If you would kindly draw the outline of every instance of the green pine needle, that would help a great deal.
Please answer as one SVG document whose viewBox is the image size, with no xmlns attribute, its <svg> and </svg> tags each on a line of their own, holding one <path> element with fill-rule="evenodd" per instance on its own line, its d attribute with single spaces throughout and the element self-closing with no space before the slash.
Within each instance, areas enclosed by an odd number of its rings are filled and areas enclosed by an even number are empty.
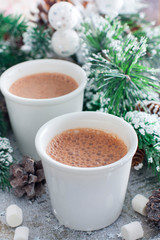
<svg viewBox="0 0 160 240">
<path fill-rule="evenodd" d="M 10 165 L 12 164 L 13 160 L 11 153 L 13 152 L 13 150 L 8 139 L 0 137 L 0 188 L 3 190 L 10 189 L 11 187 L 9 179 L 10 179 Z"/>
<path fill-rule="evenodd" d="M 145 64 L 148 65 L 148 64 L 153 67 L 159 68 L 159 61 L 158 61 L 160 57 L 160 26 L 156 26 L 154 22 L 147 21 L 145 18 L 145 15 L 141 13 L 136 13 L 138 14 L 121 15 L 117 18 L 121 21 L 122 25 L 124 24 L 129 26 L 131 33 L 139 40 L 143 37 L 145 37 L 147 39 L 146 54 L 145 54 L 143 59 L 141 60 L 145 61 Z"/>
<path fill-rule="evenodd" d="M 0 187 L 3 191 L 7 189 L 9 190 L 11 187 L 9 179 L 10 179 L 10 165 L 12 164 L 8 164 L 8 161 L 6 160 L 2 161 L 4 162 L 0 162 Z"/>
<path fill-rule="evenodd" d="M 125 34 L 127 30 L 127 26 L 124 24 L 123 26 L 121 23 L 118 19 L 112 20 L 108 17 L 104 18 L 99 16 L 93 16 L 93 18 L 89 18 L 82 23 L 82 26 L 80 30 L 81 32 L 81 38 L 85 44 L 85 49 L 89 50 L 88 51 L 87 55 L 91 55 L 93 53 L 97 53 L 107 48 L 109 44 L 115 40 L 122 39 Z"/>
<path fill-rule="evenodd" d="M 108 45 L 108 49 L 101 52 L 97 54 L 93 54 L 88 60 L 88 64 L 86 66 L 86 70 L 88 66 L 89 77 L 88 76 L 101 94 L 101 102 L 106 111 L 115 115 L 119 116 L 123 116 L 128 111 L 134 110 L 137 101 L 142 101 L 144 94 L 149 95 L 152 91 L 160 92 L 160 87 L 158 84 L 158 80 L 153 78 L 152 73 L 155 71 L 137 63 L 140 58 L 145 54 L 146 48 L 146 39 L 142 38 L 139 42 L 131 35 L 129 35 L 122 41 L 124 42 L 117 41 L 116 44 L 112 44 Z"/>
<path fill-rule="evenodd" d="M 30 59 L 45 58 L 46 58 L 51 51 L 51 38 L 52 32 L 50 29 L 46 29 L 42 27 L 34 27 L 32 28 L 28 28 L 28 29 L 23 36 L 24 46 L 27 47 L 28 52 L 28 56 Z"/>
<path fill-rule="evenodd" d="M 8 126 L 5 120 L 4 119 L 2 111 L 0 109 L 0 136 L 5 136 L 7 132 Z"/>
<path fill-rule="evenodd" d="M 132 111 L 134 112 L 129 112 L 125 115 L 124 119 L 131 124 L 134 128 L 137 134 L 138 138 L 138 144 L 140 149 L 144 149 L 146 154 L 148 166 L 152 167 L 154 174 L 158 176 L 160 180 L 160 122 L 156 116 L 144 112 Z"/>
<path fill-rule="evenodd" d="M 10 15 L 6 16 L 4 14 L 0 13 L 0 50 L 1 48 L 0 55 L 0 74 L 8 68 L 22 61 L 25 61 L 26 57 L 26 53 L 25 55 L 21 50 L 21 46 L 23 45 L 22 37 L 23 39 L 23 33 L 26 31 L 27 27 L 26 21 L 21 17 L 23 16 L 14 16 Z"/>
<path fill-rule="evenodd" d="M 19 16 L 14 16 L 10 15 L 6 16 L 2 13 L 0 13 L 0 39 L 2 39 L 7 38 L 5 39 L 12 38 L 18 38 L 22 37 L 22 34 L 26 31 L 27 27 L 26 21 L 23 19 L 21 15 Z"/>
<path fill-rule="evenodd" d="M 159 53 L 160 45 L 160 35 L 156 28 L 151 28 L 151 24 L 143 19 L 139 14 L 137 15 L 121 16 L 114 20 L 107 19 L 99 17 L 85 21 L 82 30 L 83 47 L 85 56 L 85 60 L 88 64 L 85 67 L 88 73 L 89 81 L 85 93 L 84 109 L 88 110 L 97 109 L 98 105 L 101 110 L 120 116 L 123 116 L 128 111 L 134 110 L 136 102 L 146 99 L 153 100 L 157 100 L 157 96 L 160 90 L 158 80 L 156 80 L 158 73 L 159 72 L 149 67 L 154 61 L 158 62 L 157 57 Z M 149 30 L 145 30 L 150 28 L 152 34 L 149 34 Z M 142 38 L 144 30 L 145 32 L 144 36 Z M 91 89 L 94 85 L 94 91 Z M 127 28 L 126 24 L 130 25 Z M 154 51 L 153 46 L 154 46 L 156 51 Z"/>
<path fill-rule="evenodd" d="M 27 60 L 28 59 L 28 55 L 19 48 L 20 47 L 16 45 L 15 42 L 5 41 L 0 41 L 0 50 L 1 48 L 0 55 L 0 73 L 2 73 L 7 69 L 12 66 L 16 64 Z"/>
<path fill-rule="evenodd" d="M 22 16 L 11 16 L 13 15 L 5 16 L 0 13 L 0 50 L 1 48 L 0 55 L 0 73 L 4 72 L 8 68 L 18 63 L 33 59 L 48 58 L 52 54 L 51 41 L 52 31 L 43 27 L 28 27 L 28 22 L 23 19 Z"/>
</svg>

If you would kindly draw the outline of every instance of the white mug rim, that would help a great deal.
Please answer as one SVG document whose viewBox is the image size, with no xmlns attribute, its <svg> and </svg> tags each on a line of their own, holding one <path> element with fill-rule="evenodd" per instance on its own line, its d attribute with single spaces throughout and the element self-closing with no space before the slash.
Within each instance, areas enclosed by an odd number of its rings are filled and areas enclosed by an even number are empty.
<svg viewBox="0 0 160 240">
<path fill-rule="evenodd" d="M 37 105 L 60 104 L 66 101 L 68 101 L 75 97 L 75 96 L 80 94 L 83 88 L 84 89 L 85 88 L 87 81 L 86 73 L 85 72 L 82 67 L 72 62 L 66 60 L 52 59 L 37 59 L 35 60 L 31 60 L 19 63 L 9 68 L 5 71 L 2 74 L 0 80 L 0 89 L 4 96 L 11 100 L 12 101 L 27 105 Z M 52 63 L 57 62 L 61 64 L 67 64 L 76 68 L 80 70 L 83 76 L 82 81 L 76 89 L 69 93 L 65 95 L 59 97 L 51 98 L 36 99 L 32 98 L 28 98 L 20 97 L 15 95 L 10 92 L 9 91 L 5 84 L 5 81 L 7 81 L 7 76 L 12 70 L 17 68 L 17 70 L 20 66 L 35 63 L 33 64 L 37 64 L 41 62 L 47 63 Z M 30 75 L 32 74 L 27 74 Z"/>
<path fill-rule="evenodd" d="M 138 140 L 137 135 L 134 129 L 129 123 L 122 119 L 114 115 L 106 113 L 89 111 L 84 111 L 80 112 L 77 112 L 65 114 L 52 119 L 39 128 L 39 129 L 36 135 L 35 142 L 36 148 L 39 152 L 42 157 L 42 162 L 44 161 L 48 163 L 51 167 L 55 167 L 61 169 L 59 170 L 66 171 L 71 173 L 75 173 L 76 172 L 80 174 L 84 174 L 88 173 L 93 174 L 98 173 L 101 171 L 103 172 L 107 170 L 108 171 L 112 171 L 116 170 L 116 168 L 125 164 L 133 156 L 136 151 L 138 143 Z M 93 113 L 93 115 L 97 114 L 102 115 L 104 114 L 114 119 L 119 119 L 119 121 L 123 122 L 131 133 L 132 133 L 133 143 L 126 155 L 113 163 L 104 166 L 84 168 L 80 167 L 70 166 L 59 162 L 51 158 L 46 152 L 46 151 L 42 145 L 41 147 L 42 144 L 40 139 L 42 134 L 46 131 L 46 129 L 53 125 L 54 121 L 57 121 L 58 119 L 79 114 L 88 114 L 88 112 L 91 116 Z"/>
</svg>

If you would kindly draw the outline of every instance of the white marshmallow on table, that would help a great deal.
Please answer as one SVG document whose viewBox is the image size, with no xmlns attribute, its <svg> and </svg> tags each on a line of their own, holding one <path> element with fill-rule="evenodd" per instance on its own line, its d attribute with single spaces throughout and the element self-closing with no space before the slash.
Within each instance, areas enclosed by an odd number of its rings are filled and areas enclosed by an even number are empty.
<svg viewBox="0 0 160 240">
<path fill-rule="evenodd" d="M 145 216 L 146 216 L 146 205 L 148 201 L 148 199 L 142 195 L 141 194 L 137 194 L 132 200 L 132 206 L 135 211 Z"/>
<path fill-rule="evenodd" d="M 6 210 L 6 220 L 7 224 L 11 227 L 16 227 L 20 225 L 21 225 L 21 224 L 23 220 L 23 213 L 21 208 L 14 204 L 13 204 L 9 206 L 8 206 Z"/>
<path fill-rule="evenodd" d="M 135 240 L 143 237 L 144 232 L 140 223 L 141 222 L 136 221 L 134 222 L 132 222 L 123 226 L 122 225 L 121 231 L 121 235 L 123 239 L 128 240 Z"/>
<path fill-rule="evenodd" d="M 20 226 L 19 228 L 18 226 L 15 230 L 15 232 L 14 239 L 12 240 L 28 240 L 29 234 L 29 228 L 25 226 Z"/>
</svg>

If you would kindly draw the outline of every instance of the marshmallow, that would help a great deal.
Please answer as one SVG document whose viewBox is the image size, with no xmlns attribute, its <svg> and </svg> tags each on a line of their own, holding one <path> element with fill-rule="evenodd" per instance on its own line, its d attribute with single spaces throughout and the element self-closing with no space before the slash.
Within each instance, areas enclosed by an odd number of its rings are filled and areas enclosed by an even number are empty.
<svg viewBox="0 0 160 240">
<path fill-rule="evenodd" d="M 29 228 L 24 226 L 19 226 L 21 227 L 17 227 L 15 230 L 15 232 L 14 239 L 12 240 L 28 240 L 29 234 Z"/>
<path fill-rule="evenodd" d="M 148 199 L 142 195 L 141 194 L 137 194 L 132 200 L 132 206 L 135 211 L 145 216 L 146 216 L 146 205 L 148 201 Z"/>
<path fill-rule="evenodd" d="M 132 222 L 123 226 L 122 225 L 121 231 L 121 235 L 123 239 L 128 240 L 135 240 L 141 238 L 142 238 L 144 233 L 141 225 L 140 222 L 136 221 L 134 222 Z"/>
<path fill-rule="evenodd" d="M 16 227 L 20 225 L 22 223 L 23 219 L 23 214 L 21 208 L 20 209 L 17 205 L 13 204 L 9 206 L 8 206 L 6 210 L 6 220 L 7 224 L 11 227 Z"/>
</svg>

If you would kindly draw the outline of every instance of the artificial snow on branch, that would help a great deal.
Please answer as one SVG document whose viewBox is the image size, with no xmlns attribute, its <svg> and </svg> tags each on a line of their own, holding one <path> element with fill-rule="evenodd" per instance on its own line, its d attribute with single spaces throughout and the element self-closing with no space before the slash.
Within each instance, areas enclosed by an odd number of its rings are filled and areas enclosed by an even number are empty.
<svg viewBox="0 0 160 240">
<path fill-rule="evenodd" d="M 131 124 L 134 128 L 137 134 L 139 140 L 138 145 L 140 149 L 144 149 L 146 154 L 148 165 L 149 166 L 151 166 L 155 174 L 159 176 L 160 179 L 160 121 L 159 121 L 157 116 L 153 115 L 143 112 L 134 111 L 132 112 L 127 112 L 125 117 L 124 119 Z"/>
<path fill-rule="evenodd" d="M 4 190 L 7 188 L 9 189 L 11 186 L 9 181 L 10 173 L 10 165 L 12 164 L 13 160 L 13 158 L 11 154 L 13 151 L 13 150 L 8 139 L 0 137 L 0 187 L 3 191 Z"/>
<path fill-rule="evenodd" d="M 5 16 L 0 13 L 0 50 L 1 48 L 0 55 L 0 74 L 8 68 L 18 63 L 31 59 L 46 58 L 50 52 L 52 52 L 50 44 L 51 40 L 51 29 L 45 29 L 45 27 L 29 26 L 29 21 L 24 20 L 21 16 L 11 16 L 13 15 Z"/>
<path fill-rule="evenodd" d="M 89 83 L 87 84 L 93 86 L 96 90 L 96 94 L 99 93 L 100 108 L 106 109 L 105 111 L 118 116 L 124 116 L 126 112 L 134 110 L 137 102 L 144 99 L 149 99 L 152 94 L 160 92 L 159 80 L 155 77 L 157 72 L 156 70 L 145 66 L 139 63 L 141 58 L 146 54 L 146 38 L 142 38 L 138 41 L 131 33 L 126 35 L 125 34 L 125 29 L 121 28 L 117 21 L 117 20 L 111 22 L 103 18 L 101 25 L 93 22 L 94 21 L 87 22 L 87 30 L 85 29 L 83 37 L 85 46 L 88 51 L 85 51 L 86 55 L 86 62 L 85 69 L 88 73 Z"/>
</svg>

